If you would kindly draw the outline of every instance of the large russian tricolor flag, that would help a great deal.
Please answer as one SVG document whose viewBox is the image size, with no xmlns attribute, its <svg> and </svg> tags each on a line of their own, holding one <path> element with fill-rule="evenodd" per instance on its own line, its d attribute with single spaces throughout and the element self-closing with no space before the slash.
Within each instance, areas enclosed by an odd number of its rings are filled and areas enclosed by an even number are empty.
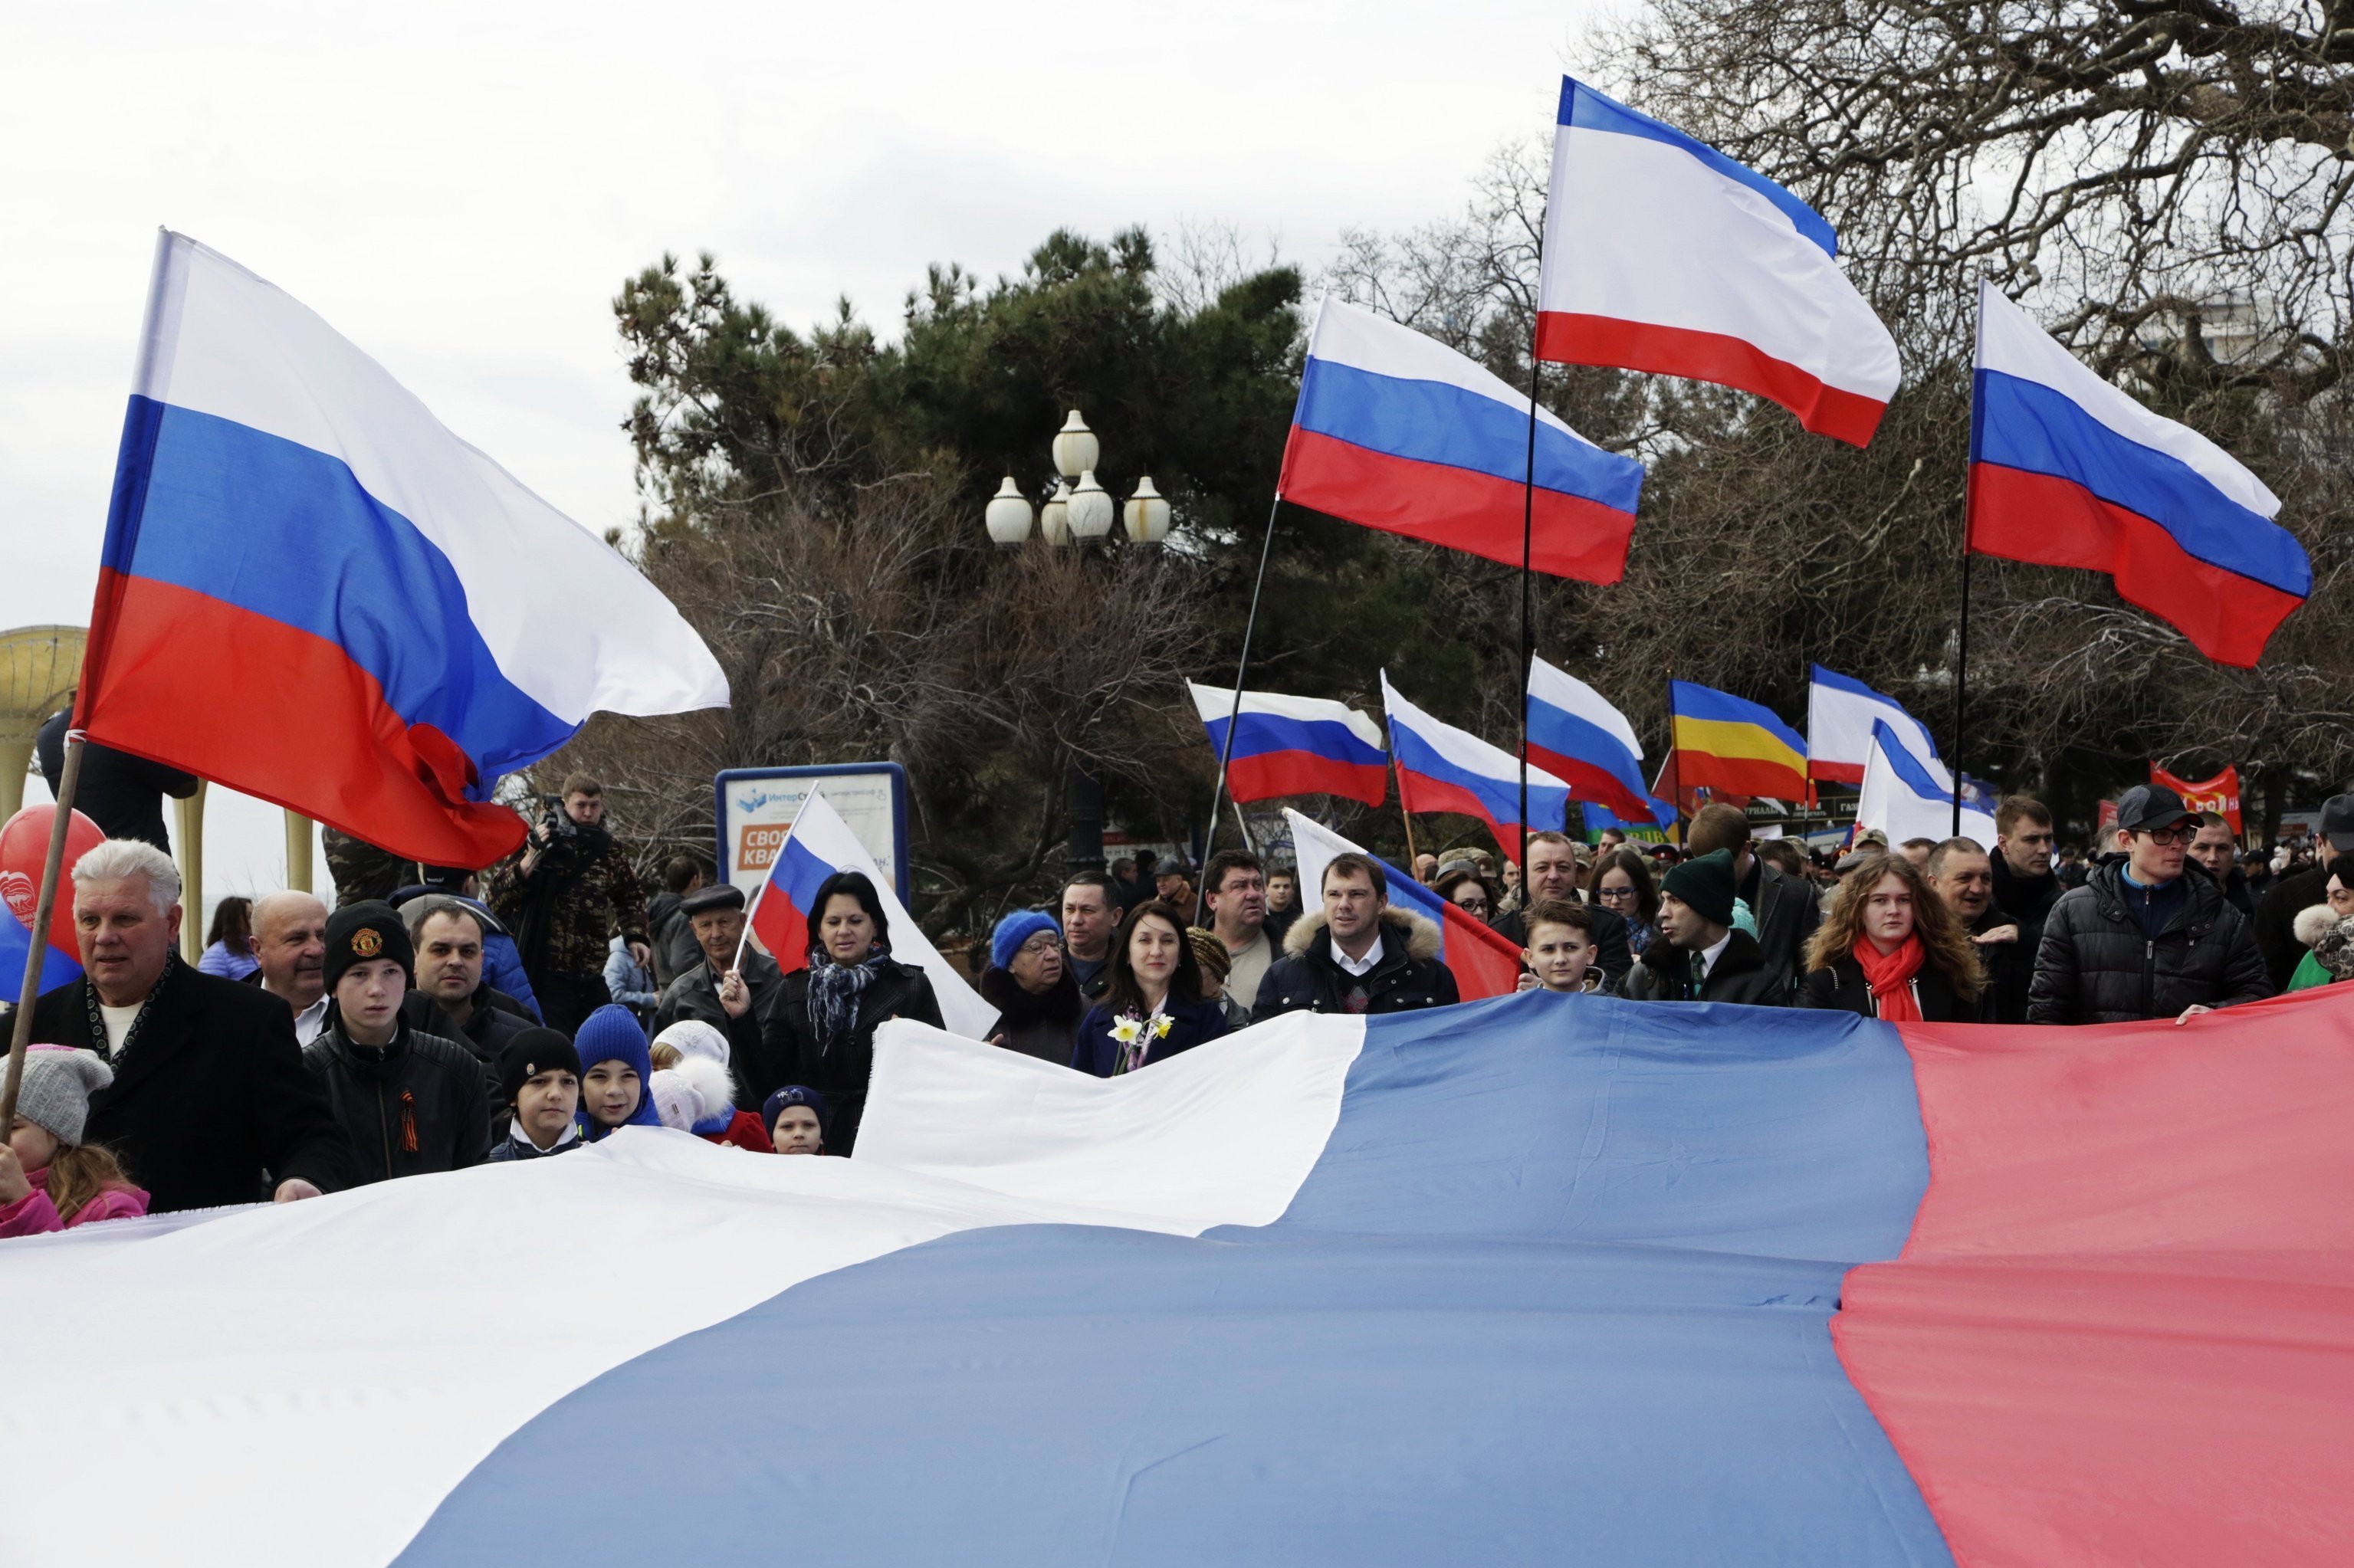
<svg viewBox="0 0 2354 1568">
<path fill-rule="evenodd" d="M 814 907 L 816 893 L 828 878 L 841 872 L 861 872 L 874 885 L 889 926 L 888 939 L 894 959 L 922 968 L 930 980 L 945 1022 L 957 1033 L 985 1038 L 1000 1014 L 937 949 L 901 900 L 864 844 L 815 789 L 811 791 L 796 815 L 748 910 L 747 927 L 786 973 L 806 968 L 814 941 L 810 925 L 822 912 Z"/>
<path fill-rule="evenodd" d="M 1606 452 L 1585 440 L 1548 409 L 1537 408 L 1532 455 L 1529 397 L 1479 366 L 1420 332 L 1329 296 L 1319 307 L 1278 484 L 1282 499 L 1339 518 L 1515 566 L 1522 562 L 1525 520 L 1531 564 L 1538 571 L 1599 583 L 1617 582 L 1623 573 L 1644 471 L 1639 461 Z M 1524 519 L 1525 482 L 1533 471 L 1533 520 Z"/>
<path fill-rule="evenodd" d="M 1437 721 L 1397 694 L 1383 673 L 1381 679 L 1386 720 L 1397 769 L 1403 809 L 1409 812 L 1452 812 L 1475 816 L 1488 823 L 1505 856 L 1517 862 L 1521 839 L 1521 779 L 1523 764 L 1512 755 L 1462 730 Z M 1570 795 L 1563 781 L 1532 764 L 1527 768 L 1528 832 L 1564 829 Z"/>
<path fill-rule="evenodd" d="M 490 797 L 499 777 L 557 750 L 597 710 L 647 715 L 726 704 L 726 680 L 696 633 L 630 562 L 451 433 L 380 366 L 297 301 L 207 248 L 164 232 L 122 444 L 76 715 L 90 738 L 269 799 L 410 858 L 441 865 L 485 866 L 521 844 L 522 819 Z"/>
<path fill-rule="evenodd" d="M 1560 99 L 1542 259 L 1537 351 L 1543 359 L 1666 374 L 1730 386 L 1790 408 L 1807 429 L 1866 445 L 1902 377 L 1894 340 L 1837 265 L 1837 236 L 1821 217 L 1782 186 L 1668 125 L 1564 77 Z"/>
<path fill-rule="evenodd" d="M 1806 799 L 1806 741 L 1764 705 L 1690 682 L 1670 681 L 1670 702 L 1674 768 L 1670 783 L 1680 793 L 1702 788 L 1744 796 L 1768 796 L 1790 801 Z"/>
<path fill-rule="evenodd" d="M 1431 921 L 1440 932 L 1439 957 L 1454 975 L 1461 1000 L 1473 1001 L 1513 993 L 1523 969 L 1519 948 L 1513 942 L 1404 872 L 1384 861 L 1390 905 L 1413 910 Z M 1319 909 L 1324 873 L 1331 859 L 1341 853 L 1368 853 L 1362 847 L 1287 807 L 1299 886 L 1307 907 Z"/>
<path fill-rule="evenodd" d="M 1233 800 L 1245 802 L 1299 794 L 1323 793 L 1356 800 L 1378 808 L 1387 797 L 1387 757 L 1380 726 L 1368 715 L 1340 702 L 1269 693 L 1222 689 L 1187 683 L 1214 755 L 1227 757 L 1226 790 Z M 1231 756 L 1226 751 L 1229 726 L 1235 730 Z"/>
<path fill-rule="evenodd" d="M 1651 821 L 1655 808 L 1644 780 L 1640 743 L 1629 720 L 1593 687 L 1539 658 L 1532 661 L 1526 694 L 1526 749 L 1531 761 L 1564 781 L 1573 800 L 1597 802 L 1617 818 L 1636 821 Z"/>
<path fill-rule="evenodd" d="M 1885 722 L 1902 736 L 1912 754 L 1935 761 L 1939 753 L 1927 728 L 1895 701 L 1856 680 L 1816 664 L 1810 666 L 1806 763 L 1808 777 L 1813 780 L 1861 786 L 1872 748 L 1874 725 Z"/>
<path fill-rule="evenodd" d="M 2271 633 L 2312 591 L 2310 559 L 2296 538 L 2274 521 L 2282 503 L 2255 475 L 2190 428 L 2150 412 L 2080 362 L 1991 283 L 1981 282 L 1972 414 L 1968 549 L 2020 561 L 2107 572 L 2121 597 L 2170 623 L 2211 660 L 2254 667 Z"/>
<path fill-rule="evenodd" d="M 1790 1568 L 2112 1563 L 2337 1568 L 2354 1558 L 2354 1015 L 2326 989 L 2191 1020 L 2080 1029 L 1887 1024 L 1842 1013 L 1532 994 L 1393 1016 L 1290 1015 L 1109 1081 L 907 1023 L 885 1023 L 856 1158 L 763 1156 L 647 1127 L 555 1159 L 393 1181 L 314 1201 L 0 1242 L 0 1319 L 21 1334 L 72 1318 L 9 1363 L 10 1396 L 41 1428 L 11 1453 L 0 1558 L 16 1566 L 170 1563 L 177 1568 L 427 1568 L 561 1562 L 579 1568 L 751 1559 L 1039 1568 L 1228 1563 L 1734 1563 Z"/>
</svg>

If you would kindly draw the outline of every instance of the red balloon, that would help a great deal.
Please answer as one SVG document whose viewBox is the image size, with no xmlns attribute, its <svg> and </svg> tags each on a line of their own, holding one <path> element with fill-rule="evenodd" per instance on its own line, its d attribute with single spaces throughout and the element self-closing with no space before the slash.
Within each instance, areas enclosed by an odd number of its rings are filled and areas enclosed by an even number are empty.
<svg viewBox="0 0 2354 1568">
<path fill-rule="evenodd" d="M 51 803 L 24 807 L 0 826 L 0 898 L 20 925 L 31 928 L 56 809 Z M 73 908 L 71 868 L 83 854 L 104 841 L 105 835 L 92 820 L 76 810 L 69 824 L 59 886 L 49 928 L 48 943 L 68 953 L 78 952 Z"/>
</svg>

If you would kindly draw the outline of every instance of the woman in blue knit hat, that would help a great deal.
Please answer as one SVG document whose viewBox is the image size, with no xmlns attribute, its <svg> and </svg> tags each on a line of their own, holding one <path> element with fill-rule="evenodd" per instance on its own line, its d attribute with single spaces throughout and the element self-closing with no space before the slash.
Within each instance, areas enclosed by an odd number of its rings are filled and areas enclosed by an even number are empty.
<svg viewBox="0 0 2354 1568">
<path fill-rule="evenodd" d="M 579 1118 L 588 1141 L 598 1141 L 620 1126 L 662 1126 L 650 1092 L 652 1071 L 649 1045 L 642 1025 L 629 1007 L 609 1003 L 589 1013 L 573 1041 L 582 1067 Z"/>
<path fill-rule="evenodd" d="M 979 989 L 983 1000 L 999 1009 L 1000 1015 L 989 1036 L 992 1044 L 1063 1065 L 1070 1062 L 1075 1031 L 1084 1006 L 1076 982 L 1065 958 L 1060 927 L 1051 916 L 1037 910 L 1022 910 L 1005 916 L 995 927 L 991 945 L 991 962 L 981 976 Z"/>
</svg>

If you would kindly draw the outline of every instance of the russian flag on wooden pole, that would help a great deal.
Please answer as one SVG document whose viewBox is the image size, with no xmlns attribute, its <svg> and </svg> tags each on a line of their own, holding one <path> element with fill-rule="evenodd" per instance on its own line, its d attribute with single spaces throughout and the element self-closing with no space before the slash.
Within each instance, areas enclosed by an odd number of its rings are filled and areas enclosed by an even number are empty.
<svg viewBox="0 0 2354 1568">
<path fill-rule="evenodd" d="M 1732 387 L 1777 402 L 1796 415 L 1807 429 L 1866 445 L 1902 377 L 1894 340 L 1837 265 L 1837 237 L 1826 220 L 1783 187 L 1683 133 L 1565 77 L 1560 100 L 1542 258 L 1537 348 L 1541 359 L 1678 376 Z"/>
<path fill-rule="evenodd" d="M 1670 681 L 1671 742 L 1675 755 L 1675 787 L 1680 792 L 1702 788 L 1744 796 L 1770 796 L 1785 800 L 1804 800 L 1807 792 L 1806 742 L 1766 707 L 1712 688 L 1682 681 Z"/>
<path fill-rule="evenodd" d="M 786 973 L 806 968 L 814 941 L 811 926 L 823 913 L 814 907 L 816 892 L 828 878 L 840 872 L 859 872 L 873 883 L 888 923 L 888 941 L 895 959 L 922 967 L 932 984 L 947 1028 L 971 1038 L 986 1038 L 999 1014 L 938 952 L 898 897 L 869 851 L 817 790 L 812 789 L 795 818 L 748 911 L 747 933 L 758 935 L 762 945 Z"/>
<path fill-rule="evenodd" d="M 1872 748 L 1873 725 L 1885 721 L 1916 756 L 1935 761 L 1940 753 L 1926 727 L 1895 701 L 1853 679 L 1815 664 L 1810 666 L 1806 772 L 1812 780 L 1861 786 Z"/>
<path fill-rule="evenodd" d="M 1652 821 L 1656 807 L 1643 780 L 1641 746 L 1630 721 L 1593 687 L 1538 658 L 1531 662 L 1526 705 L 1528 760 L 1564 781 L 1571 799 L 1600 804 L 1616 819 L 1630 821 Z"/>
<path fill-rule="evenodd" d="M 1522 969 L 1520 949 L 1508 938 L 1397 868 L 1384 862 L 1390 904 L 1411 909 L 1435 923 L 1440 933 L 1440 958 L 1454 975 L 1462 1001 L 1514 993 Z M 1324 870 L 1333 857 L 1343 853 L 1368 853 L 1361 847 L 1295 810 L 1286 808 L 1302 895 L 1311 907 L 1319 907 Z"/>
<path fill-rule="evenodd" d="M 1981 282 L 1972 413 L 1967 548 L 1978 553 L 2038 564 L 2107 572 L 2121 597 L 2168 622 L 2211 660 L 2241 667 L 2254 667 L 2271 633 L 2311 593 L 2312 572 L 2306 550 L 2274 521 L 2282 503 L 2255 475 L 2190 428 L 2154 414 L 2080 362 L 1991 284 Z"/>
<path fill-rule="evenodd" d="M 1641 462 L 1596 448 L 1548 410 L 1538 408 L 1532 466 L 1527 397 L 1472 361 L 1420 332 L 1330 297 L 1319 308 L 1278 489 L 1287 502 L 1352 522 L 1518 567 L 1522 563 L 1524 508 L 1533 506 L 1529 563 L 1536 571 L 1604 584 L 1621 579 L 1643 477 Z"/>
<path fill-rule="evenodd" d="M 1226 790 L 1238 802 L 1318 792 L 1352 799 L 1377 808 L 1386 800 L 1388 766 L 1381 728 L 1369 715 L 1336 701 L 1260 692 L 1238 694 L 1230 689 L 1187 683 L 1214 753 L 1226 757 Z M 1235 734 L 1230 755 L 1226 744 L 1230 721 Z"/>
<path fill-rule="evenodd" d="M 1402 807 L 1407 812 L 1455 812 L 1475 816 L 1488 823 L 1506 858 L 1519 863 L 1522 761 L 1470 734 L 1437 721 L 1398 694 L 1383 673 L 1381 680 L 1392 751 L 1397 767 Z M 1563 830 L 1571 796 L 1564 782 L 1540 768 L 1527 768 L 1528 832 Z"/>
<path fill-rule="evenodd" d="M 161 235 L 80 687 L 77 724 L 89 738 L 228 784 L 427 863 L 482 867 L 518 847 L 525 831 L 517 814 L 490 798 L 498 778 L 557 750 L 598 710 L 652 715 L 727 704 L 726 677 L 695 630 L 630 562 L 447 429 L 382 367 L 291 296 L 191 239 Z"/>
</svg>

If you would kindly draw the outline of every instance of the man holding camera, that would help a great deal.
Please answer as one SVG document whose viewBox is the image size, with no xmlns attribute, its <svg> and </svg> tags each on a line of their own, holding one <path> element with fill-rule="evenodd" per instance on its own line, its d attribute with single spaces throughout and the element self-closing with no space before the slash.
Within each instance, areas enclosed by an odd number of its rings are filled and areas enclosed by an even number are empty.
<svg viewBox="0 0 2354 1568">
<path fill-rule="evenodd" d="M 611 936 L 621 936 L 640 965 L 649 961 L 647 906 L 635 872 L 602 820 L 601 784 L 583 773 L 565 779 L 560 799 L 533 830 L 521 855 L 499 866 L 490 877 L 490 904 L 514 933 L 546 1023 L 571 1036 L 591 1012 L 611 1000 L 601 977 Z"/>
</svg>

